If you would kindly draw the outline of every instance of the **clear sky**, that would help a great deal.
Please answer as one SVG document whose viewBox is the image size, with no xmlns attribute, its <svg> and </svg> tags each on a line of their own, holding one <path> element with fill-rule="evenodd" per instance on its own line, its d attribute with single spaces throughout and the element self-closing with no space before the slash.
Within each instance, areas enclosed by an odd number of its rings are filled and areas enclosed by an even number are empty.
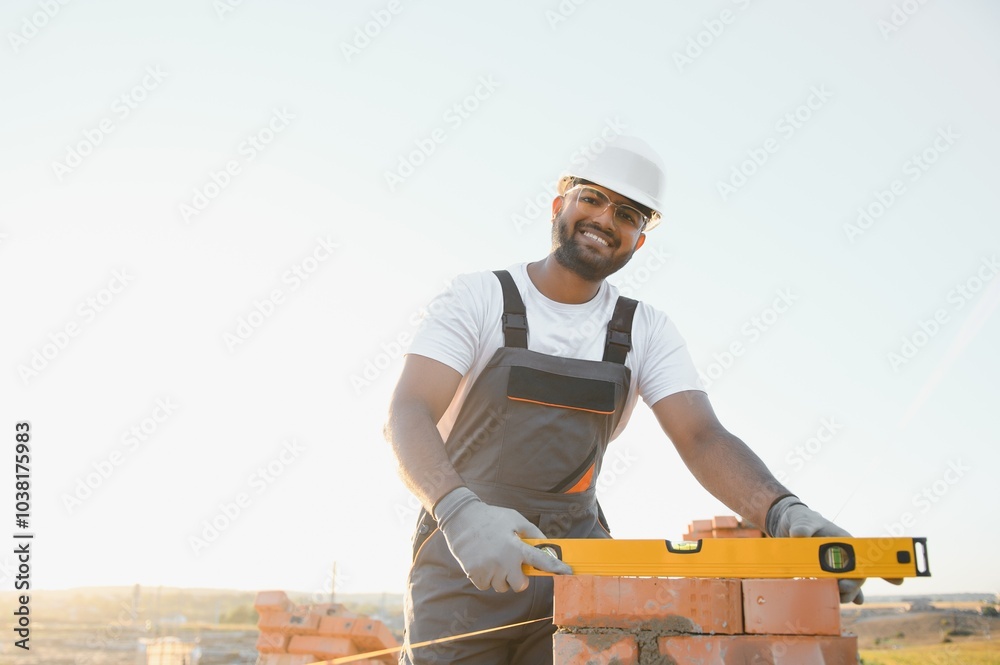
<svg viewBox="0 0 1000 665">
<path fill-rule="evenodd" d="M 15 422 L 32 424 L 30 528 L 35 534 L 32 584 L 38 588 L 128 584 L 326 590 L 334 560 L 342 591 L 402 591 L 416 510 L 381 436 L 388 400 L 421 309 L 456 274 L 542 258 L 548 251 L 550 186 L 567 164 L 624 133 L 640 136 L 662 153 L 670 178 L 664 222 L 613 282 L 670 314 L 685 337 L 721 420 L 813 507 L 859 536 L 928 536 L 933 578 L 907 581 L 902 593 L 1000 591 L 996 566 L 1000 305 L 997 157 L 1000 152 L 1000 8 L 984 0 L 843 2 L 512 2 L 501 4 L 405 1 L 350 3 L 185 0 L 167 3 L 6 1 L 0 11 L 0 134 L 0 425 L 12 457 Z M 729 512 L 694 481 L 643 406 L 613 448 L 618 470 L 601 480 L 601 498 L 617 538 L 680 538 L 690 520 Z M 13 469 L 9 457 L 0 488 L 14 533 Z M 13 556 L 0 554 L 0 581 L 10 589 Z M 897 591 L 873 580 L 868 594 Z"/>
</svg>

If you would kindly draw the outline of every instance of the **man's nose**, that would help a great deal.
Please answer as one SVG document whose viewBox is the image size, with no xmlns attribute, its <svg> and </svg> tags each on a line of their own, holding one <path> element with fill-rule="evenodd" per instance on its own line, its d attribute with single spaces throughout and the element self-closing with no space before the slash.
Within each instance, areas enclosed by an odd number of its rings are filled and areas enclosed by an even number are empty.
<svg viewBox="0 0 1000 665">
<path fill-rule="evenodd" d="M 612 204 L 607 207 L 602 213 L 592 218 L 593 221 L 598 225 L 611 237 L 615 237 L 616 225 L 614 217 L 616 210 L 615 206 Z"/>
</svg>

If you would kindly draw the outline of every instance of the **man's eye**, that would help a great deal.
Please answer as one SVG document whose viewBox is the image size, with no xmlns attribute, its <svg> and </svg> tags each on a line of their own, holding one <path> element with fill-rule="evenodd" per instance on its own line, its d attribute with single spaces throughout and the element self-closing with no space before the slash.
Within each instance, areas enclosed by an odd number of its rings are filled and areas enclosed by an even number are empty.
<svg viewBox="0 0 1000 665">
<path fill-rule="evenodd" d="M 639 221 L 635 214 L 630 212 L 619 209 L 618 214 L 618 218 L 622 221 L 632 226 L 639 226 Z"/>
</svg>

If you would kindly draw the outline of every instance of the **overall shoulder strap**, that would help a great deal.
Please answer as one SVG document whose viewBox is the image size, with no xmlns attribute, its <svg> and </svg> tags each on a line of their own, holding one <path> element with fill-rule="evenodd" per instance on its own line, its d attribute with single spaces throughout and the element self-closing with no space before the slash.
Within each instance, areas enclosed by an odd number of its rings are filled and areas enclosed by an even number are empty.
<svg viewBox="0 0 1000 665">
<path fill-rule="evenodd" d="M 608 330 L 603 360 L 624 365 L 627 354 L 631 348 L 631 334 L 633 319 L 639 301 L 619 295 L 611 320 L 608 325 Z"/>
<path fill-rule="evenodd" d="M 502 323 L 505 342 L 505 347 L 527 348 L 527 334 L 528 330 L 525 306 L 514 281 L 507 270 L 499 270 L 494 272 L 500 282 L 503 294 L 503 310 Z"/>
</svg>

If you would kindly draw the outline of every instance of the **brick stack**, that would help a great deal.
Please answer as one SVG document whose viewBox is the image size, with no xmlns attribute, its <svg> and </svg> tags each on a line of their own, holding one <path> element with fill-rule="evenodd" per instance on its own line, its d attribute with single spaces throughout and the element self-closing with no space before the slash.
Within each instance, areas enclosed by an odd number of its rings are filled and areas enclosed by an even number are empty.
<svg viewBox="0 0 1000 665">
<path fill-rule="evenodd" d="M 858 661 L 857 637 L 841 635 L 839 595 L 835 579 L 739 579 L 555 576 L 554 621 L 559 628 L 554 637 L 554 665 L 581 665 L 666 663 L 708 665 L 759 663 L 763 665 L 855 665 Z M 717 516 L 712 519 L 692 520 L 683 539 L 691 541 L 707 538 L 762 537 L 762 531 L 731 516 Z"/>
<path fill-rule="evenodd" d="M 574 576 L 554 576 L 554 621 L 559 628 L 553 639 L 555 665 L 642 665 L 648 663 L 715 665 L 758 663 L 769 665 L 855 665 L 858 661 L 857 637 L 841 635 L 839 597 L 836 579 L 762 579 L 646 578 Z"/>
<path fill-rule="evenodd" d="M 307 665 L 314 662 L 399 646 L 398 642 L 387 627 L 380 621 L 351 613 L 339 604 L 318 604 L 299 606 L 292 604 L 284 591 L 262 591 L 257 594 L 254 606 L 259 615 L 258 627 L 260 631 L 256 647 L 260 655 L 259 665 Z M 398 654 L 388 654 L 375 658 L 355 661 L 356 665 L 390 665 L 398 660 Z"/>
<path fill-rule="evenodd" d="M 684 540 L 694 541 L 706 538 L 733 538 L 740 537 L 759 538 L 763 536 L 761 530 L 745 522 L 741 522 L 734 516 L 717 516 L 711 519 L 693 520 L 688 527 L 688 532 L 684 536 Z"/>
</svg>

